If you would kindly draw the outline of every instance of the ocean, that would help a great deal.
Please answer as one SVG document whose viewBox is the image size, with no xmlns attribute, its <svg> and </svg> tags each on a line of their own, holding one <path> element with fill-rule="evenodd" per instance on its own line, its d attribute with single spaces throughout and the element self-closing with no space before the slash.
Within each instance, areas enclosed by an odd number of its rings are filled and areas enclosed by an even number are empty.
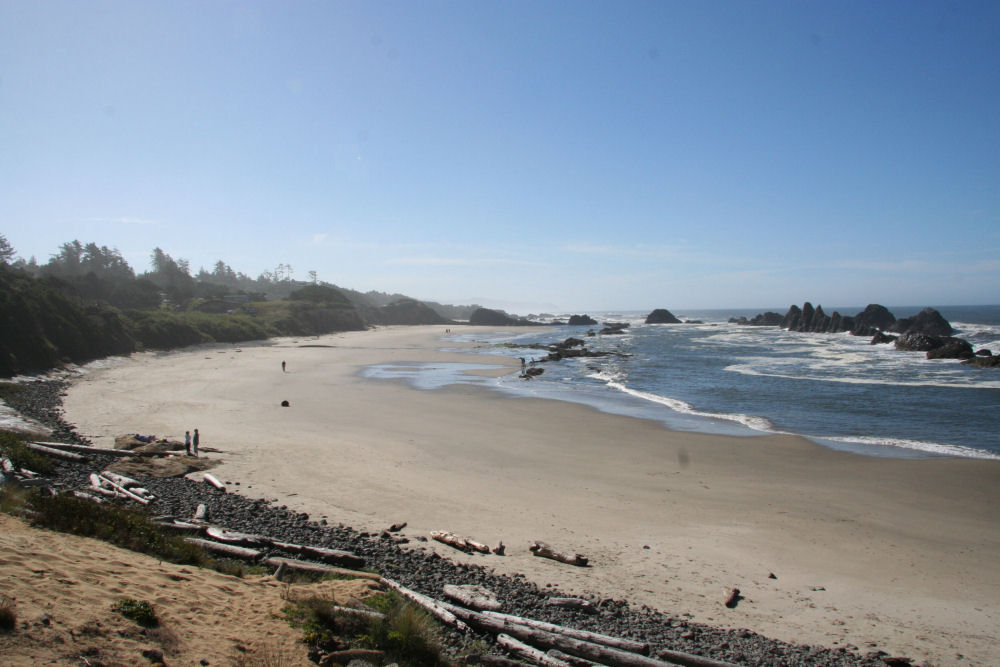
<svg viewBox="0 0 1000 667">
<path fill-rule="evenodd" d="M 464 372 L 485 365 L 471 356 L 469 364 L 398 364 L 370 367 L 362 373 L 368 377 L 402 379 L 423 390 L 459 383 L 484 385 L 508 393 L 582 403 L 607 412 L 657 420 L 670 429 L 741 436 L 781 433 L 798 434 L 825 446 L 873 456 L 902 457 L 944 456 L 1000 459 L 1000 430 L 995 425 L 1000 409 L 1000 369 L 976 369 L 954 360 L 927 360 L 922 352 L 900 352 L 891 345 L 869 345 L 870 337 L 789 332 L 775 327 L 742 326 L 726 322 L 731 317 L 752 317 L 762 310 L 672 310 L 680 320 L 702 320 L 701 324 L 645 325 L 646 312 L 611 312 L 589 313 L 598 322 L 629 322 L 624 335 L 586 336 L 589 330 L 599 331 L 602 327 L 552 325 L 543 331 L 514 335 L 500 328 L 486 335 L 463 333 L 460 327 L 441 340 L 444 349 L 451 340 L 477 343 L 475 352 L 538 360 L 547 353 L 527 345 L 555 343 L 571 336 L 584 339 L 589 350 L 612 352 L 610 356 L 577 358 L 536 364 L 545 373 L 527 381 L 514 374 L 492 379 Z M 974 348 L 1000 353 L 1000 306 L 935 307 Z M 917 314 L 919 307 L 888 307 L 899 318 Z M 863 307 L 823 308 L 853 315 Z"/>
</svg>

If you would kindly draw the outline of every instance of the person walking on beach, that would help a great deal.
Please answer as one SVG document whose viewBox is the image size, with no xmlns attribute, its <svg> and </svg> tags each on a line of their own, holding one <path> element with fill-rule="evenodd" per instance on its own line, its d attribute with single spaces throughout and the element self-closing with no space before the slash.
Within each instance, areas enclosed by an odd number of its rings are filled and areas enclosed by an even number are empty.
<svg viewBox="0 0 1000 667">
<path fill-rule="evenodd" d="M 200 442 L 200 438 L 199 429 L 195 428 L 192 442 L 193 446 L 193 454 L 197 459 L 198 455 L 198 451 Z"/>
<path fill-rule="evenodd" d="M 192 439 L 190 431 L 185 431 L 185 444 L 186 452 L 187 456 L 191 456 L 192 452 Z"/>
<path fill-rule="evenodd" d="M 281 363 L 282 371 L 285 372 L 286 370 L 286 362 L 283 360 Z"/>
</svg>

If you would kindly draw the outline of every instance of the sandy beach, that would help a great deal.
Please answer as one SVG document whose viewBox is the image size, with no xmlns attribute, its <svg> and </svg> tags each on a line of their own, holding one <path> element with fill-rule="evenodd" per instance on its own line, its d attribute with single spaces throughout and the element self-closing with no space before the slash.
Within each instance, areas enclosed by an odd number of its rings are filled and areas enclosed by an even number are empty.
<svg viewBox="0 0 1000 667">
<path fill-rule="evenodd" d="M 943 665 L 1000 664 L 1000 462 L 962 459 L 909 460 L 866 457 L 830 450 L 793 436 L 734 437 L 674 432 L 655 422 L 606 414 L 577 404 L 509 396 L 480 387 L 456 386 L 438 390 L 416 390 L 401 382 L 361 378 L 358 372 L 370 364 L 439 361 L 498 364 L 497 373 L 517 371 L 516 360 L 443 351 L 443 326 L 390 328 L 240 346 L 218 345 L 167 353 L 144 353 L 93 368 L 74 382 L 65 399 L 66 418 L 98 444 L 110 447 L 115 435 L 137 431 L 183 440 L 184 430 L 196 428 L 223 463 L 212 472 L 245 496 L 270 498 L 320 519 L 375 531 L 405 520 L 410 538 L 441 529 L 507 547 L 507 556 L 465 555 L 433 542 L 413 545 L 574 592 L 624 599 L 701 622 L 753 631 L 791 642 L 883 651 Z M 577 568 L 532 556 L 527 547 L 534 539 L 589 557 L 593 567 Z M 722 604 L 730 588 L 738 587 L 745 598 L 732 610 Z"/>
</svg>

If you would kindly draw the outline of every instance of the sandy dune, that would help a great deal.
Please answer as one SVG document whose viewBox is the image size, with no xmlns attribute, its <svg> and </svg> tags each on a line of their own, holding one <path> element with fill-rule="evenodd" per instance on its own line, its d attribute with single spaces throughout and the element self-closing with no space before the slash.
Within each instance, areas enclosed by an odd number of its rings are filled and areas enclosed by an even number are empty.
<svg viewBox="0 0 1000 667">
<path fill-rule="evenodd" d="M 130 665 L 150 664 L 143 651 L 160 651 L 168 665 L 197 665 L 202 659 L 213 665 L 232 665 L 241 656 L 264 655 L 284 657 L 284 664 L 309 664 L 299 630 L 292 629 L 281 617 L 283 585 L 267 577 L 237 578 L 202 569 L 161 562 L 154 558 L 117 548 L 96 540 L 31 528 L 18 519 L 0 513 L 0 593 L 14 601 L 19 629 L 13 634 L 0 634 L 0 664 L 24 667 L 45 664 L 83 665 L 87 664 Z M 333 581 L 294 587 L 345 602 L 371 594 L 372 582 L 366 579 Z M 111 610 L 113 603 L 124 596 L 152 603 L 161 625 L 147 630 Z"/>
<path fill-rule="evenodd" d="M 541 584 L 617 598 L 728 627 L 744 627 L 791 642 L 878 649 L 944 664 L 1000 664 L 997 631 L 1000 621 L 1000 463 L 990 461 L 878 459 L 831 451 L 794 436 L 740 438 L 672 432 L 657 423 L 605 414 L 578 405 L 506 396 L 476 386 L 417 391 L 400 382 L 359 378 L 366 364 L 432 361 L 495 362 L 503 373 L 515 370 L 512 360 L 440 351 L 442 327 L 411 327 L 333 335 L 317 339 L 283 339 L 256 346 L 214 346 L 166 354 L 143 354 L 89 373 L 74 384 L 65 402 L 67 418 L 99 443 L 109 444 L 116 433 L 141 431 L 180 439 L 187 428 L 200 428 L 204 445 L 221 449 L 224 463 L 213 472 L 249 496 L 275 498 L 297 510 L 362 529 L 379 529 L 406 520 L 410 536 L 444 528 L 492 544 L 503 540 L 509 556 L 466 556 L 432 545 L 458 560 L 473 560 L 503 572 L 523 572 Z M 590 557 L 593 568 L 579 569 L 532 557 L 526 547 L 535 538 Z M 737 585 L 746 597 L 735 610 L 723 607 L 724 590 Z"/>
</svg>

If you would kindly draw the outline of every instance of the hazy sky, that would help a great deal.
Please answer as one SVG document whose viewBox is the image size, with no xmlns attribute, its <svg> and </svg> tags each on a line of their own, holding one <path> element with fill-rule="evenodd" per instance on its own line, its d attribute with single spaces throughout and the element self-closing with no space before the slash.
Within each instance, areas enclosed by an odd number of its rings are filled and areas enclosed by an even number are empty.
<svg viewBox="0 0 1000 667">
<path fill-rule="evenodd" d="M 383 290 L 454 303 L 477 302 L 525 311 L 727 307 L 787 307 L 790 303 L 933 305 L 1000 303 L 1000 2 L 689 1 L 243 2 L 71 2 L 0 0 L 0 228 L 21 255 L 44 261 L 70 239 L 117 247 L 137 271 L 147 270 L 154 246 L 208 269 L 219 259 L 254 276 L 281 263 L 347 288 Z"/>
</svg>

